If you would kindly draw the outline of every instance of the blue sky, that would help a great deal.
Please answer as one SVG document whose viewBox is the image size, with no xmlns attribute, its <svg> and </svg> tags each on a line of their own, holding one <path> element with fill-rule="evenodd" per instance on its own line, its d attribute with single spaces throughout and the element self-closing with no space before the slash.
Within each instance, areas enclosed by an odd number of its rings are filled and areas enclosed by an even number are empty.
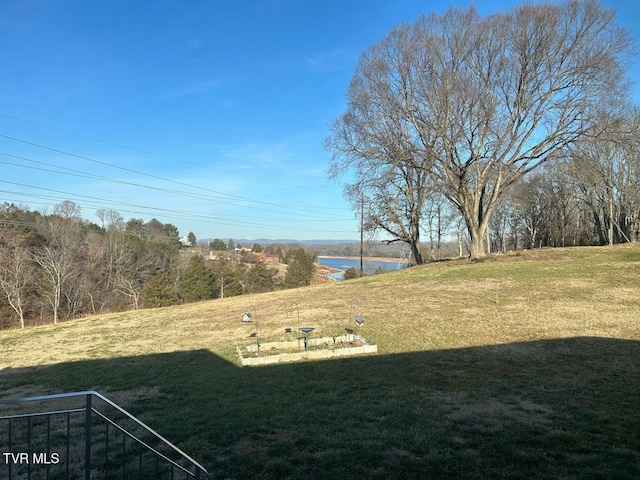
<svg viewBox="0 0 640 480">
<path fill-rule="evenodd" d="M 192 230 L 198 238 L 213 237 L 225 238 L 358 239 L 357 218 L 342 195 L 342 186 L 328 179 L 326 172 L 330 154 L 322 148 L 331 121 L 345 110 L 345 93 L 360 52 L 383 37 L 395 25 L 429 12 L 442 12 L 450 6 L 469 7 L 471 1 L 437 2 L 407 0 L 320 0 L 204 1 L 6 0 L 0 3 L 0 59 L 0 200 L 51 211 L 54 205 L 67 198 L 81 205 L 83 217 L 98 223 L 95 208 L 113 208 L 128 218 L 156 219 L 176 225 L 183 236 Z M 619 22 L 640 39 L 640 8 L 635 1 L 609 0 L 604 5 L 618 10 Z M 474 3 L 482 15 L 505 10 L 517 2 L 491 1 Z M 636 81 L 640 72 L 636 59 L 630 73 Z"/>
</svg>

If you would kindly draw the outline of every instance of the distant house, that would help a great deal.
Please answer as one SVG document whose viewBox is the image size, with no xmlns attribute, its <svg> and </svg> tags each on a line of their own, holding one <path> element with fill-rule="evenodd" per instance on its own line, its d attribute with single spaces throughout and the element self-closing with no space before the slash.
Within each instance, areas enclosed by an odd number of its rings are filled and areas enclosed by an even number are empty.
<svg viewBox="0 0 640 480">
<path fill-rule="evenodd" d="M 191 242 L 188 240 L 187 236 L 184 236 L 179 239 L 180 246 L 185 247 L 191 247 L 193 246 Z"/>
</svg>

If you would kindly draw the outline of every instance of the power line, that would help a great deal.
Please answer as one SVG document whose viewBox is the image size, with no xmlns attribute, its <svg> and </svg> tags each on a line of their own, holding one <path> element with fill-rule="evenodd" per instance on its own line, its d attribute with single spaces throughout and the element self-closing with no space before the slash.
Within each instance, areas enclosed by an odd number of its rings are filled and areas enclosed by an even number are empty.
<svg viewBox="0 0 640 480">
<path fill-rule="evenodd" d="M 226 193 L 178 181 L 120 166 L 81 155 L 79 155 L 25 140 L 1 134 L 0 137 L 3 138 L 43 149 L 98 164 L 143 176 L 203 191 L 220 195 L 242 201 L 267 205 L 274 206 L 281 208 L 288 209 L 305 213 L 319 213 L 298 207 L 279 204 L 272 202 L 263 201 Z"/>
<path fill-rule="evenodd" d="M 54 173 L 62 175 L 67 175 L 80 178 L 94 179 L 119 184 L 143 188 L 165 193 L 169 193 L 192 198 L 215 202 L 217 204 L 229 205 L 242 208 L 249 208 L 266 212 L 287 215 L 297 215 L 297 213 L 276 211 L 253 206 L 249 206 L 220 200 L 221 196 L 213 196 L 198 194 L 152 186 L 104 176 L 93 174 L 74 169 L 62 167 L 45 162 L 39 161 L 16 155 L 0 152 L 0 155 L 54 168 L 47 168 L 30 166 L 11 162 L 0 161 L 0 164 L 3 164 L 23 168 Z M 306 216 L 306 218 L 318 221 L 339 221 L 349 219 L 345 217 L 333 217 L 329 219 L 324 217 Z"/>
<path fill-rule="evenodd" d="M 0 192 L 15 195 L 56 201 L 60 201 L 71 198 L 82 198 L 86 205 L 93 207 L 115 206 L 123 206 L 143 209 L 147 211 L 142 211 L 122 210 L 122 212 L 145 215 L 149 215 L 153 212 L 160 212 L 166 216 L 183 220 L 197 220 L 201 222 L 227 225 L 232 226 L 245 226 L 290 231 L 300 231 L 300 221 L 295 219 L 296 225 L 292 227 L 285 227 L 241 221 L 235 221 L 203 213 L 146 206 L 95 197 L 25 184 L 3 180 L 0 180 L 0 182 L 33 189 L 65 195 L 65 197 L 60 197 L 31 194 L 23 192 L 0 190 Z M 304 232 L 343 233 L 351 233 L 351 231 L 316 229 L 311 229 L 305 228 Z M 311 222 L 315 223 L 318 221 L 314 220 Z"/>
<path fill-rule="evenodd" d="M 28 124 L 75 136 L 81 138 L 128 150 L 182 163 L 212 170 L 253 180 L 257 180 L 262 182 L 285 186 L 291 188 L 295 188 L 307 191 L 311 191 L 322 192 L 322 190 L 311 187 L 291 184 L 270 179 L 266 179 L 239 173 L 231 170 L 226 170 L 195 162 L 189 161 L 175 157 L 162 154 L 118 143 L 105 140 L 52 126 L 2 113 L 0 113 L 0 117 L 22 122 Z"/>
</svg>

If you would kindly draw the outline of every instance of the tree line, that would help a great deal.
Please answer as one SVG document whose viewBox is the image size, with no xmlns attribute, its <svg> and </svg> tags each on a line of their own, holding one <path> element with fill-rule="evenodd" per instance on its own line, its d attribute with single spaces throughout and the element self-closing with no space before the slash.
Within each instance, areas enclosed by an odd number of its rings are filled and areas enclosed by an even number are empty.
<svg viewBox="0 0 640 480">
<path fill-rule="evenodd" d="M 638 139 L 640 115 L 629 96 L 628 63 L 636 49 L 628 31 L 615 23 L 616 11 L 603 8 L 599 0 L 568 0 L 558 3 L 524 3 L 507 12 L 481 17 L 475 8 L 451 8 L 442 15 L 432 14 L 398 26 L 361 54 L 347 92 L 347 110 L 333 122 L 326 146 L 332 153 L 329 171 L 332 178 L 350 178 L 344 192 L 356 211 L 364 210 L 364 229 L 385 232 L 393 242 L 407 243 L 417 264 L 426 260 L 422 240 L 426 233 L 431 253 L 454 231 L 462 252 L 463 243 L 472 259 L 482 258 L 493 248 L 519 248 L 546 245 L 610 243 L 638 240 Z"/>
<path fill-rule="evenodd" d="M 17 325 L 23 328 L 27 322 L 48 323 L 88 315 L 133 309 L 167 306 L 186 302 L 309 285 L 314 271 L 314 255 L 299 247 L 283 253 L 282 260 L 289 265 L 284 276 L 278 274 L 277 270 L 260 263 L 249 265 L 227 256 L 208 262 L 198 249 L 181 254 L 178 229 L 172 224 L 153 219 L 147 222 L 134 218 L 127 221 L 115 210 L 98 209 L 99 224 L 82 219 L 80 206 L 70 201 L 62 201 L 50 213 L 33 211 L 26 207 L 5 203 L 0 208 L 0 329 Z"/>
<path fill-rule="evenodd" d="M 484 241 L 487 253 L 546 247 L 609 245 L 640 241 L 640 143 L 634 138 L 610 145 L 608 156 L 601 154 L 586 156 L 592 150 L 573 151 L 568 158 L 530 173 L 507 190 L 493 212 Z M 469 238 L 464 228 L 464 221 L 443 197 L 432 193 L 430 200 L 425 203 L 422 258 L 435 260 L 455 255 L 466 255 L 470 253 Z"/>
</svg>

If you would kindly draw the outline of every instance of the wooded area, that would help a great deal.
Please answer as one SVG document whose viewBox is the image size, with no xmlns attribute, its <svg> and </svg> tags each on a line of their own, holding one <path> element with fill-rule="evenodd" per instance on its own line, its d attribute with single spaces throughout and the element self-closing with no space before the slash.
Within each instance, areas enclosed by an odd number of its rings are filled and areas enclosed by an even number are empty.
<svg viewBox="0 0 640 480">
<path fill-rule="evenodd" d="M 97 210 L 100 225 L 82 219 L 80 207 L 72 201 L 63 201 L 49 214 L 6 203 L 0 207 L 0 329 L 15 326 L 24 327 L 26 322 L 47 323 L 88 315 L 148 307 L 159 307 L 194 301 L 308 285 L 314 272 L 313 255 L 300 248 L 282 251 L 282 262 L 288 264 L 286 275 L 278 277 L 276 270 L 261 263 L 249 263 L 233 253 L 213 260 L 206 260 L 202 251 L 196 248 L 186 254 L 180 254 L 178 229 L 173 225 L 153 219 L 147 222 L 136 218 L 125 221 L 116 210 Z"/>
</svg>

